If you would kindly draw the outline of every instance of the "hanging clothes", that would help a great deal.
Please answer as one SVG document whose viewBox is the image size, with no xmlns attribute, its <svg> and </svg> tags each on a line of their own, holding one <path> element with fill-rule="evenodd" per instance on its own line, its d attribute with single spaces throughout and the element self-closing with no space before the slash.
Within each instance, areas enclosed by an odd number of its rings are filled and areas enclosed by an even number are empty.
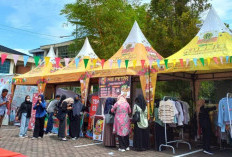
<svg viewBox="0 0 232 157">
<path fill-rule="evenodd" d="M 180 103 L 181 102 L 176 101 L 175 104 L 176 108 L 178 112 L 177 119 L 178 125 L 181 126 L 183 125 L 184 117 L 182 106 Z"/>
<path fill-rule="evenodd" d="M 158 112 L 159 112 L 159 118 L 162 122 L 167 123 L 175 123 L 175 117 L 178 113 L 177 108 L 176 110 L 175 102 L 170 100 L 166 100 L 168 101 L 160 101 L 160 104 Z"/>
<path fill-rule="evenodd" d="M 188 124 L 190 120 L 189 109 L 189 104 L 187 102 L 181 101 L 179 102 L 182 104 L 183 108 L 184 121 L 182 122 L 186 125 L 188 125 Z"/>
<path fill-rule="evenodd" d="M 221 132 L 225 132 L 226 124 L 229 124 L 230 121 L 232 121 L 232 119 L 230 119 L 229 117 L 231 117 L 232 118 L 232 98 L 228 98 L 229 108 L 228 110 L 227 98 L 223 98 L 219 101 L 218 112 L 218 126 L 221 127 Z M 229 113 L 231 115 L 229 116 Z"/>
</svg>

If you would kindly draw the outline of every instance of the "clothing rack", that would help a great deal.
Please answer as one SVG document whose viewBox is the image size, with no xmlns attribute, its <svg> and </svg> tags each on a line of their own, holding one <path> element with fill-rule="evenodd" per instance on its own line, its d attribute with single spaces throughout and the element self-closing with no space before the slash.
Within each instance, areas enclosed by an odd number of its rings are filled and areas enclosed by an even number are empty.
<svg viewBox="0 0 232 157">
<path fill-rule="evenodd" d="M 164 123 L 165 129 L 165 144 L 161 144 L 159 147 L 159 150 L 160 152 L 162 147 L 167 147 L 172 148 L 173 152 L 174 155 L 175 153 L 175 148 L 171 145 L 169 144 L 174 143 L 176 143 L 176 148 L 178 148 L 180 142 L 181 143 L 186 144 L 188 145 L 190 150 L 191 150 L 191 146 L 189 142 L 184 141 L 183 130 L 183 128 L 181 128 L 181 133 L 180 131 L 181 135 L 181 139 L 180 140 L 168 141 L 167 138 L 167 125 L 168 124 Z M 169 96 L 164 96 L 163 100 L 166 101 L 166 100 L 170 100 L 177 101 L 177 99 Z"/>
</svg>

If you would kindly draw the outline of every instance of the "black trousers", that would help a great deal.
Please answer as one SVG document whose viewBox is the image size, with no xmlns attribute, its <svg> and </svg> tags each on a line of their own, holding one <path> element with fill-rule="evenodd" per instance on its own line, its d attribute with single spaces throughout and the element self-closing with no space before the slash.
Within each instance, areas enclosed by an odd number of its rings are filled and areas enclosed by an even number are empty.
<svg viewBox="0 0 232 157">
<path fill-rule="evenodd" d="M 60 120 L 59 123 L 58 136 L 58 137 L 63 138 L 65 137 L 65 133 L 66 123 L 65 124 L 66 117 L 65 120 Z"/>
<path fill-rule="evenodd" d="M 165 143 L 165 131 L 164 127 L 160 125 L 157 123 L 155 123 L 155 150 L 159 151 L 159 147 L 160 145 Z"/>
<path fill-rule="evenodd" d="M 211 134 L 212 136 L 211 132 L 210 128 L 211 130 L 210 126 L 208 127 L 204 127 L 202 128 L 203 140 L 203 149 L 207 151 L 210 151 L 210 144 L 211 140 L 210 142 L 211 138 Z"/>
<path fill-rule="evenodd" d="M 70 137 L 75 138 L 73 137 L 79 138 L 80 130 L 80 117 L 76 117 L 74 120 L 70 120 L 69 129 L 69 133 Z"/>
<path fill-rule="evenodd" d="M 120 149 L 125 149 L 129 147 L 129 135 L 125 136 L 118 136 L 119 146 Z"/>
<path fill-rule="evenodd" d="M 37 137 L 43 137 L 44 133 L 44 125 L 45 115 L 44 117 L 38 118 L 35 119 L 35 125 L 33 135 L 33 137 L 39 138 Z"/>
</svg>

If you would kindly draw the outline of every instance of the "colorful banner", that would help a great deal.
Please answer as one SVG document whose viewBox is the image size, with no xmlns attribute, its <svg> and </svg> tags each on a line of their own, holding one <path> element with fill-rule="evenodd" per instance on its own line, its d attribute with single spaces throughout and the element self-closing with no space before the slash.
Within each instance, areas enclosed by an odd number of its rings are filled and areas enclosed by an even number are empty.
<svg viewBox="0 0 232 157">
<path fill-rule="evenodd" d="M 91 101 L 91 105 L 89 113 L 88 128 L 88 130 L 92 130 L 93 123 L 92 125 L 92 123 L 93 117 L 96 113 L 99 103 L 99 97 L 97 96 L 92 96 Z"/>
<path fill-rule="evenodd" d="M 39 93 L 34 93 L 32 99 L 32 103 L 33 107 L 32 105 L 31 117 L 29 122 L 28 129 L 33 130 L 34 129 L 35 119 L 36 110 L 33 110 L 33 108 L 36 103 L 38 99 Z"/>
<path fill-rule="evenodd" d="M 85 104 L 86 104 L 87 101 L 86 101 L 88 93 L 89 84 L 89 80 L 91 79 L 87 78 L 84 80 L 80 80 L 81 86 L 81 93 L 82 103 Z"/>
<path fill-rule="evenodd" d="M 93 140 L 102 141 L 103 141 L 104 133 L 104 118 L 105 117 L 96 115 L 94 116 L 93 131 Z"/>
<path fill-rule="evenodd" d="M 99 97 L 102 98 L 107 98 L 109 97 L 116 98 L 120 95 L 124 95 L 125 97 L 130 98 L 131 80 L 131 76 L 121 76 L 117 77 L 105 77 L 99 78 Z"/>
</svg>

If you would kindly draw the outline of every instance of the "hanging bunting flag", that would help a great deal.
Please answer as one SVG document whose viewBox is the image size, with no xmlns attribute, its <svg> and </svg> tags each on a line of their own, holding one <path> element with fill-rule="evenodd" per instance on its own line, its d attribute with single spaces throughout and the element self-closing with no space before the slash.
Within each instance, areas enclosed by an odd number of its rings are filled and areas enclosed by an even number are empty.
<svg viewBox="0 0 232 157">
<path fill-rule="evenodd" d="M 189 59 L 186 59 L 186 67 L 188 67 L 189 63 Z"/>
<path fill-rule="evenodd" d="M 118 65 L 119 69 L 121 64 L 121 59 L 118 59 L 117 61 Z"/>
<path fill-rule="evenodd" d="M 87 67 L 89 59 L 82 59 L 84 60 L 85 68 Z"/>
<path fill-rule="evenodd" d="M 19 56 L 20 55 L 13 55 L 14 62 L 15 66 L 16 66 Z"/>
<path fill-rule="evenodd" d="M 223 63 L 223 56 L 220 56 L 220 61 L 222 65 Z"/>
<path fill-rule="evenodd" d="M 195 66 L 197 66 L 197 58 L 193 58 L 193 63 L 194 61 Z"/>
<path fill-rule="evenodd" d="M 181 66 L 183 67 L 184 66 L 183 59 L 179 59 L 180 61 Z"/>
<path fill-rule="evenodd" d="M 1 56 L 1 64 L 3 65 L 7 57 L 7 54 L 2 53 Z"/>
<path fill-rule="evenodd" d="M 111 59 L 110 58 L 109 63 L 110 68 L 112 68 L 113 60 Z"/>
<path fill-rule="evenodd" d="M 65 62 L 65 66 L 67 67 L 69 63 L 70 59 L 71 58 L 64 58 Z"/>
<path fill-rule="evenodd" d="M 57 57 L 55 59 L 56 64 L 56 68 L 59 68 L 60 63 L 60 59 L 61 58 Z"/>
<path fill-rule="evenodd" d="M 128 66 L 129 60 L 125 60 L 125 65 L 127 70 Z"/>
<path fill-rule="evenodd" d="M 141 64 L 143 69 L 144 69 L 145 61 L 146 60 L 141 60 Z"/>
<path fill-rule="evenodd" d="M 230 63 L 232 63 L 232 56 L 230 56 Z"/>
<path fill-rule="evenodd" d="M 80 58 L 75 58 L 76 69 L 77 67 L 78 69 L 79 61 L 80 63 Z"/>
<path fill-rule="evenodd" d="M 97 61 L 97 59 L 93 59 L 92 61 L 95 68 Z"/>
<path fill-rule="evenodd" d="M 29 57 L 29 56 L 24 55 L 23 57 L 24 61 L 24 67 L 25 67 L 28 61 Z"/>
<path fill-rule="evenodd" d="M 47 66 L 50 60 L 50 57 L 46 57 L 44 58 L 45 62 L 46 67 Z"/>
<path fill-rule="evenodd" d="M 102 59 L 101 62 L 102 68 L 103 70 L 105 59 Z"/>
<path fill-rule="evenodd" d="M 212 58 L 207 58 L 208 66 L 210 65 L 211 59 Z"/>
<path fill-rule="evenodd" d="M 38 56 L 34 56 L 34 59 L 36 67 L 38 66 L 39 61 L 40 57 Z"/>
<path fill-rule="evenodd" d="M 166 69 L 168 69 L 168 59 L 166 59 L 164 60 Z"/>
<path fill-rule="evenodd" d="M 137 60 L 133 60 L 133 66 L 135 69 L 137 62 Z"/>
<path fill-rule="evenodd" d="M 160 69 L 160 59 L 156 59 L 157 65 Z"/>
<path fill-rule="evenodd" d="M 213 57 L 213 61 L 214 60 L 217 65 L 218 63 L 217 57 Z"/>
<path fill-rule="evenodd" d="M 174 59 L 173 61 L 173 65 L 175 68 L 176 64 L 176 59 Z"/>
<path fill-rule="evenodd" d="M 200 58 L 200 60 L 203 66 L 204 66 L 204 58 Z"/>
<path fill-rule="evenodd" d="M 153 60 L 154 59 L 149 59 L 149 63 L 150 69 L 152 68 Z"/>
<path fill-rule="evenodd" d="M 226 56 L 226 63 L 230 62 L 229 61 L 229 56 Z"/>
</svg>

